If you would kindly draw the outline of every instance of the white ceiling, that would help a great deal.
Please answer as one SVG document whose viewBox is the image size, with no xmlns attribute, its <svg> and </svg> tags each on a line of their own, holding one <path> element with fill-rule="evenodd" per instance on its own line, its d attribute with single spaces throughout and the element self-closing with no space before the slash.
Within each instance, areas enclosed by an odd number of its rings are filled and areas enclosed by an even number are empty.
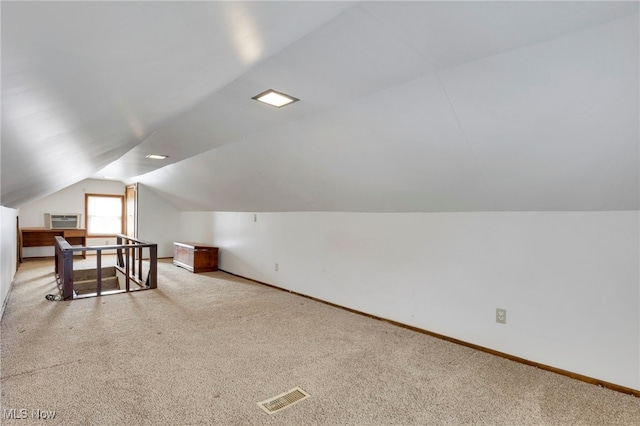
<svg viewBox="0 0 640 426">
<path fill-rule="evenodd" d="M 183 210 L 289 211 L 293 210 L 376 211 L 640 210 L 639 3 L 629 2 L 392 2 L 86 2 L 2 3 L 2 205 L 16 207 L 89 177 L 113 176 L 127 182 L 141 181 Z M 280 110 L 257 103 L 250 98 L 271 87 L 302 99 Z M 150 152 L 170 155 L 162 163 L 143 158 Z"/>
</svg>

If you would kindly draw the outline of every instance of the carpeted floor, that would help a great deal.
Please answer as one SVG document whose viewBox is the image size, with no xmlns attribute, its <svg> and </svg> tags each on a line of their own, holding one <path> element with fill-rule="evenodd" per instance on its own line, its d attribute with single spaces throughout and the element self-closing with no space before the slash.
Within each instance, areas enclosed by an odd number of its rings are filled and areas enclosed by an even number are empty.
<svg viewBox="0 0 640 426">
<path fill-rule="evenodd" d="M 1 382 L 2 424 L 127 425 L 588 425 L 640 425 L 640 399 L 506 360 L 219 272 L 194 275 L 165 261 L 159 264 L 158 290 L 64 302 L 48 302 L 44 296 L 55 291 L 52 260 L 31 260 L 20 266 L 1 324 Z M 310 393 L 312 397 L 271 416 L 255 404 L 297 386 Z M 55 411 L 54 419 L 36 419 L 49 411 Z"/>
</svg>

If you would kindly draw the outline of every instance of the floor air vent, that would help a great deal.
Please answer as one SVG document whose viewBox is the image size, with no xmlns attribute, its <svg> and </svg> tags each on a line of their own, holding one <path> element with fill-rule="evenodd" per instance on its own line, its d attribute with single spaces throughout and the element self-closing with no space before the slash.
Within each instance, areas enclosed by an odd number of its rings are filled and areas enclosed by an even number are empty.
<svg viewBox="0 0 640 426">
<path fill-rule="evenodd" d="M 309 397 L 310 395 L 300 388 L 296 387 L 286 392 L 264 401 L 257 403 L 261 408 L 269 414 L 272 414 L 291 406 L 300 401 Z"/>
</svg>

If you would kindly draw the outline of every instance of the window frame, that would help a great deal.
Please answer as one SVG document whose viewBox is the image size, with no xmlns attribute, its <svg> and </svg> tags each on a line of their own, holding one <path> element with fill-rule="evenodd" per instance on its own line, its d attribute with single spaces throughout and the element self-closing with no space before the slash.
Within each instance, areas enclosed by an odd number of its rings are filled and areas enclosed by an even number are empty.
<svg viewBox="0 0 640 426">
<path fill-rule="evenodd" d="M 111 194 L 85 193 L 85 226 L 87 234 L 87 237 L 91 238 L 98 237 L 114 237 L 118 234 L 123 234 L 125 227 L 125 195 Z M 89 229 L 89 218 L 88 209 L 89 199 L 90 197 L 109 198 L 119 198 L 121 205 L 121 211 L 120 232 L 112 234 L 101 234 L 91 233 Z"/>
</svg>

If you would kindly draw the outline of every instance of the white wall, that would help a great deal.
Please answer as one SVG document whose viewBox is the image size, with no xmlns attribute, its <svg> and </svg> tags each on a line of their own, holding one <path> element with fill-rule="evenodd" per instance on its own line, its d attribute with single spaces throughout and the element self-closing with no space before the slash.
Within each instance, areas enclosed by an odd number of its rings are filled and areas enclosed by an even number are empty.
<svg viewBox="0 0 640 426">
<path fill-rule="evenodd" d="M 44 227 L 44 213 L 82 213 L 82 225 L 85 226 L 85 193 L 125 195 L 125 186 L 122 182 L 109 180 L 86 179 L 51 195 L 20 207 L 19 214 L 21 227 Z M 54 256 L 54 251 L 53 247 L 24 247 L 23 252 L 23 257 Z M 115 238 L 106 238 L 87 238 L 87 245 L 95 245 L 116 244 Z"/>
<path fill-rule="evenodd" d="M 618 212 L 373 213 L 258 213 L 254 223 L 254 213 L 182 213 L 180 237 L 194 239 L 199 229 L 212 229 L 211 242 L 220 247 L 221 269 L 361 311 L 449 336 L 534 361 L 635 389 L 640 389 L 640 329 L 639 212 Z M 507 325 L 495 323 L 495 311 L 498 307 L 507 309 Z"/>
<path fill-rule="evenodd" d="M 179 233 L 178 240 L 185 242 L 198 242 L 200 243 L 211 244 L 213 240 L 213 227 L 212 212 L 181 212 L 179 215 Z"/>
<path fill-rule="evenodd" d="M 85 193 L 114 194 L 125 195 L 125 184 L 119 181 L 87 179 L 44 198 L 21 207 L 19 211 L 21 227 L 44 227 L 44 213 L 82 213 L 83 225 L 85 220 L 84 213 Z M 138 187 L 138 238 L 148 241 L 158 243 L 158 257 L 171 257 L 173 244 L 179 223 L 178 210 L 146 186 L 141 184 Z M 28 247 L 23 249 L 23 257 L 54 256 L 54 247 Z M 116 244 L 115 238 L 87 238 L 87 245 Z"/>
<path fill-rule="evenodd" d="M 16 270 L 17 255 L 16 253 L 17 243 L 16 220 L 18 215 L 18 211 L 10 208 L 0 207 L 0 318 L 1 320 L 4 307 Z"/>
<path fill-rule="evenodd" d="M 176 208 L 154 192 L 147 185 L 138 184 L 138 237 L 139 239 L 158 244 L 158 257 L 173 257 L 173 241 L 179 241 L 177 237 L 179 233 L 178 227 L 180 223 L 179 212 Z"/>
</svg>

